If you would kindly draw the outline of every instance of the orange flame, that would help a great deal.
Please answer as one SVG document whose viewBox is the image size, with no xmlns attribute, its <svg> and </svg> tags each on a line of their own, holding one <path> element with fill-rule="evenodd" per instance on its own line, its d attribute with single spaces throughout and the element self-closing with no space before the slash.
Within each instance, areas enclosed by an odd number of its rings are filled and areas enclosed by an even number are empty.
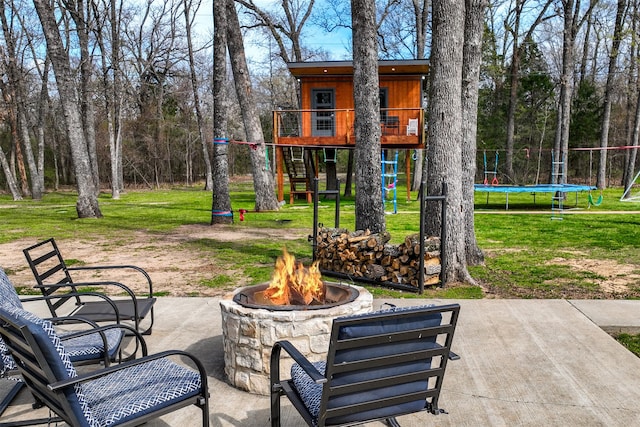
<svg viewBox="0 0 640 427">
<path fill-rule="evenodd" d="M 321 277 L 317 261 L 312 264 L 307 270 L 301 262 L 296 262 L 295 257 L 291 255 L 283 248 L 283 255 L 279 257 L 276 261 L 273 277 L 268 288 L 264 291 L 264 295 L 275 305 L 309 305 L 316 301 L 320 303 L 324 303 L 325 295 L 325 289 Z"/>
</svg>

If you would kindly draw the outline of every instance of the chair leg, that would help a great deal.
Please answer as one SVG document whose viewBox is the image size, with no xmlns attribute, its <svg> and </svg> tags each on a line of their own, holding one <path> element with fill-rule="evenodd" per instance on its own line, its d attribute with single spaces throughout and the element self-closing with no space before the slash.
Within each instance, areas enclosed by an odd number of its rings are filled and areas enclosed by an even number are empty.
<svg viewBox="0 0 640 427">
<path fill-rule="evenodd" d="M 209 427 L 210 425 L 210 420 L 208 398 L 203 398 L 204 402 L 200 405 L 203 413 L 202 416 L 203 423 L 203 427 Z"/>
<path fill-rule="evenodd" d="M 0 416 L 4 412 L 11 402 L 16 396 L 24 385 L 24 383 L 20 381 L 13 381 L 5 378 L 1 378 L 0 381 L 3 381 L 2 385 L 0 397 Z"/>
<path fill-rule="evenodd" d="M 0 416 L 1 416 L 24 385 L 24 383 L 20 381 L 5 380 L 3 377 L 2 381 L 7 381 L 11 387 L 6 387 L 0 400 Z M 23 420 L 20 421 L 0 422 L 0 427 L 14 427 L 33 426 L 53 423 L 63 421 L 58 417 L 52 417 L 50 418 L 46 418 Z"/>
<path fill-rule="evenodd" d="M 280 397 L 280 393 L 272 390 L 270 395 L 271 399 L 270 409 L 271 413 L 271 427 L 280 427 L 281 423 L 281 414 Z"/>
<path fill-rule="evenodd" d="M 391 417 L 384 420 L 389 427 L 401 427 L 396 418 L 395 417 Z"/>
</svg>

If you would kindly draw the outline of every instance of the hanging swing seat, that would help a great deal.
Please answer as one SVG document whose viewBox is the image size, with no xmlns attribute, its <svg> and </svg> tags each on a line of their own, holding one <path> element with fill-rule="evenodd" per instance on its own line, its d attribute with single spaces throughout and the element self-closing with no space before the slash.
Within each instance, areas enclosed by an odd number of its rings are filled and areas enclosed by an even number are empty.
<svg viewBox="0 0 640 427">
<path fill-rule="evenodd" d="M 593 196 L 591 192 L 589 192 L 588 199 L 588 207 L 595 206 L 600 206 L 603 200 L 603 195 L 601 192 L 600 194 L 596 201 L 594 201 Z"/>
</svg>

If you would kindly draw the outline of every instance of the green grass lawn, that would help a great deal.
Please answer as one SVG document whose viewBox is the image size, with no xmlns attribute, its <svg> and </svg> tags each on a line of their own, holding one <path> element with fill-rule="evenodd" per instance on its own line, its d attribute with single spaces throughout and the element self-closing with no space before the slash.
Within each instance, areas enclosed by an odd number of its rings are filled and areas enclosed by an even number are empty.
<svg viewBox="0 0 640 427">
<path fill-rule="evenodd" d="M 636 335 L 632 334 L 623 333 L 621 334 L 614 335 L 614 338 L 629 350 L 637 356 L 640 357 L 640 335 Z"/>
<path fill-rule="evenodd" d="M 551 219 L 551 194 L 538 194 L 534 203 L 530 194 L 510 194 L 509 211 L 505 211 L 505 195 L 491 194 L 488 205 L 485 194 L 480 194 L 476 203 L 476 231 L 478 242 L 486 256 L 485 265 L 470 267 L 471 274 L 482 287 L 460 284 L 428 290 L 429 296 L 445 298 L 481 298 L 488 293 L 504 297 L 533 298 L 581 297 L 588 298 L 639 298 L 640 291 L 640 214 L 623 212 L 640 211 L 640 203 L 620 202 L 621 188 L 604 191 L 603 204 L 587 209 L 587 193 L 579 193 L 576 207 L 574 193 L 570 194 L 564 208 L 590 214 L 564 214 L 562 220 Z M 76 196 L 74 192 L 48 192 L 41 201 L 24 200 L 15 202 L 7 195 L 0 195 L 0 244 L 23 238 L 43 239 L 53 236 L 59 239 L 80 236 L 84 239 L 107 239 L 115 245 L 127 241 L 134 233 L 142 230 L 157 238 L 187 224 L 210 224 L 211 194 L 198 188 L 175 187 L 168 189 L 149 191 L 130 190 L 114 201 L 107 192 L 98 198 L 104 218 L 99 219 L 78 219 L 75 210 Z M 217 261 L 257 281 L 268 280 L 276 257 L 281 253 L 283 243 L 274 238 L 230 243 L 206 240 L 188 242 L 193 249 L 214 257 Z M 253 187 L 250 182 L 231 183 L 233 210 L 246 209 L 245 221 L 240 222 L 237 215 L 233 229 L 260 228 L 276 228 L 285 233 L 289 229 L 313 231 L 313 207 L 301 200 L 292 205 L 286 204 L 277 212 L 254 213 Z M 396 243 L 419 230 L 419 204 L 414 193 L 410 202 L 405 200 L 406 190 L 400 187 L 398 191 L 398 214 L 386 216 L 387 228 Z M 611 266 L 624 265 L 626 288 L 618 293 L 603 293 L 598 284 L 611 274 L 580 266 L 588 260 L 594 260 Z M 342 198 L 340 210 L 340 226 L 353 229 L 355 221 L 354 200 Z M 298 258 L 307 261 L 311 259 L 311 247 L 306 238 L 287 242 L 287 249 Z M 318 221 L 332 227 L 334 221 L 335 201 L 321 200 Z M 394 296 L 415 297 L 414 294 L 375 286 L 372 290 L 376 296 Z M 209 279 L 203 286 L 216 287 L 229 283 L 229 277 Z"/>
<path fill-rule="evenodd" d="M 640 203 L 620 202 L 621 188 L 605 190 L 601 206 L 588 208 L 587 193 L 570 194 L 565 205 L 567 212 L 560 220 L 551 219 L 551 194 L 538 194 L 534 201 L 531 194 L 509 194 L 509 211 L 505 210 L 506 195 L 492 193 L 487 204 L 486 193 L 477 196 L 475 221 L 477 240 L 485 255 L 485 265 L 470 267 L 471 276 L 482 286 L 455 284 L 429 289 L 423 295 L 375 286 L 366 286 L 377 297 L 432 298 L 481 298 L 491 295 L 520 298 L 640 298 L 640 213 Z M 98 198 L 104 217 L 100 219 L 78 219 L 75 211 L 76 195 L 73 191 L 50 192 L 40 201 L 14 201 L 7 195 L 0 195 L 0 244 L 23 238 L 45 239 L 52 236 L 61 239 L 77 237 L 108 240 L 115 246 L 129 241 L 135 232 L 146 231 L 152 241 L 186 224 L 210 224 L 211 194 L 198 188 L 175 188 L 151 191 L 128 190 L 119 200 L 113 200 L 107 192 Z M 193 251 L 215 259 L 216 263 L 257 283 L 269 280 L 276 257 L 281 253 L 283 242 L 259 238 L 232 243 L 203 238 L 190 241 L 186 244 Z M 239 222 L 237 214 L 233 229 L 277 228 L 284 234 L 289 230 L 313 230 L 313 207 L 301 201 L 285 205 L 277 212 L 254 213 L 253 189 L 250 182 L 231 183 L 233 210 L 246 209 L 245 221 Z M 398 214 L 386 216 L 387 228 L 392 236 L 392 242 L 401 242 L 405 235 L 419 232 L 419 206 L 414 193 L 411 201 L 405 201 L 406 189 L 398 190 Z M 311 247 L 307 239 L 287 241 L 287 250 L 305 263 L 311 261 Z M 340 209 L 340 225 L 353 230 L 355 222 L 354 199 L 342 199 Z M 202 287 L 221 288 L 233 286 L 236 275 L 221 274 L 200 282 Z M 322 199 L 319 208 L 319 221 L 331 227 L 334 223 L 335 202 Z M 636 355 L 640 355 L 640 336 L 626 334 L 615 337 Z M 612 267 L 615 279 L 627 285 L 617 293 L 603 292 L 599 284 L 611 278 Z M 587 268 L 594 260 L 609 267 L 609 271 Z"/>
</svg>

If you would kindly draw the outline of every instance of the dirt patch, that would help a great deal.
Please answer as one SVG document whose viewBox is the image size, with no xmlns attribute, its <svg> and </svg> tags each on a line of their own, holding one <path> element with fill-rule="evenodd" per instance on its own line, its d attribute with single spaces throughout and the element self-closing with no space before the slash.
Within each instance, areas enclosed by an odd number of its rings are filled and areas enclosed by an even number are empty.
<svg viewBox="0 0 640 427">
<path fill-rule="evenodd" d="M 247 241 L 262 239 L 294 240 L 304 238 L 308 235 L 308 230 L 287 229 L 284 234 L 282 229 L 250 228 L 241 229 L 224 226 L 213 227 L 202 224 L 194 224 L 180 227 L 172 232 L 159 235 L 140 231 L 116 241 L 110 240 L 93 241 L 85 238 L 65 239 L 56 239 L 59 248 L 69 265 L 76 259 L 85 265 L 136 265 L 145 269 L 153 279 L 153 293 L 164 293 L 171 296 L 219 296 L 229 291 L 224 289 L 215 289 L 202 286 L 201 282 L 222 274 L 233 275 L 234 271 L 222 269 L 209 254 L 185 244 L 200 239 L 209 239 L 222 242 Z M 35 284 L 32 274 L 22 252 L 24 248 L 37 243 L 37 239 L 22 239 L 8 243 L 0 244 L 0 265 L 8 274 L 15 286 L 30 287 Z M 118 272 L 116 277 L 113 272 L 94 272 L 74 276 L 74 281 L 117 280 L 129 286 L 137 293 L 145 292 L 145 286 L 138 281 L 135 273 Z"/>
<path fill-rule="evenodd" d="M 484 281 L 480 283 L 486 298 L 532 298 L 547 299 L 552 298 L 575 299 L 617 299 L 640 298 L 640 271 L 636 265 L 630 264 L 623 264 L 613 260 L 584 258 L 579 256 L 578 258 L 555 258 L 547 262 L 547 265 L 562 265 L 570 268 L 582 277 L 586 271 L 592 276 L 585 280 L 594 286 L 585 286 L 577 284 L 572 280 L 560 278 L 546 281 L 537 287 L 511 286 L 498 286 Z"/>
<path fill-rule="evenodd" d="M 212 227 L 205 224 L 193 224 L 180 227 L 172 232 L 160 234 L 139 231 L 116 240 L 92 240 L 85 238 L 57 239 L 58 246 L 67 260 L 76 260 L 87 265 L 138 265 L 145 269 L 153 279 L 154 292 L 174 296 L 219 296 L 228 292 L 232 287 L 224 289 L 204 287 L 201 282 L 225 275 L 237 278 L 237 272 L 221 266 L 210 251 L 199 250 L 197 245 L 188 244 L 203 239 L 222 242 L 248 242 L 262 239 L 303 240 L 309 235 L 309 229 L 260 228 L 221 226 Z M 589 271 L 595 276 L 589 280 L 599 285 L 591 289 L 571 285 L 558 280 L 548 286 L 537 289 L 526 289 L 513 286 L 507 289 L 495 286 L 490 283 L 480 283 L 487 298 L 548 298 L 603 299 L 640 297 L 640 272 L 637 266 L 609 260 L 590 259 L 578 257 L 570 259 L 562 258 L 553 259 L 548 263 L 566 265 L 578 271 Z M 38 242 L 31 238 L 0 244 L 0 265 L 7 273 L 16 286 L 29 288 L 35 284 L 32 275 L 21 250 Z M 118 273 L 118 277 L 102 272 L 79 277 L 75 281 L 117 280 L 133 288 L 136 293 L 144 293 L 145 287 L 135 280 L 135 275 Z M 252 283 L 239 283 L 243 286 Z"/>
<path fill-rule="evenodd" d="M 634 292 L 640 283 L 640 275 L 636 266 L 625 264 L 621 264 L 615 260 L 597 259 L 574 259 L 556 258 L 549 261 L 549 264 L 562 265 L 568 266 L 576 270 L 587 271 L 599 277 L 592 279 L 598 285 L 602 292 L 613 296 L 624 295 Z"/>
</svg>

